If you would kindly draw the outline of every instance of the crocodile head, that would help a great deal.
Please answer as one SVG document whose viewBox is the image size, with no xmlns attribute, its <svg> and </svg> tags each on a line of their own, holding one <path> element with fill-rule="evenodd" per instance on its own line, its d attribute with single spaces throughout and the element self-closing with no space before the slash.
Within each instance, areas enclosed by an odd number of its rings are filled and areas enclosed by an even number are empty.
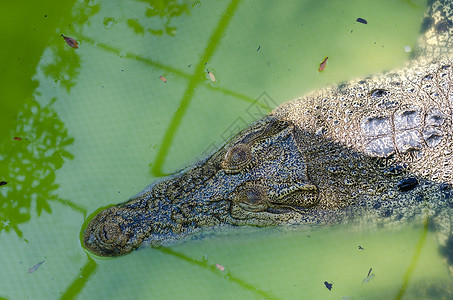
<svg viewBox="0 0 453 300">
<path fill-rule="evenodd" d="M 310 179 L 307 173 L 307 164 L 296 140 L 295 127 L 290 121 L 278 120 L 270 115 L 241 133 L 208 159 L 196 166 L 148 188 L 140 195 L 124 203 L 102 210 L 90 221 L 84 232 L 83 241 L 86 248 L 97 255 L 106 256 L 114 256 L 126 254 L 144 244 L 155 246 L 169 243 L 197 230 L 218 225 L 246 225 L 265 226 L 290 223 L 301 215 L 317 206 L 319 202 L 319 192 L 317 187 Z"/>
</svg>

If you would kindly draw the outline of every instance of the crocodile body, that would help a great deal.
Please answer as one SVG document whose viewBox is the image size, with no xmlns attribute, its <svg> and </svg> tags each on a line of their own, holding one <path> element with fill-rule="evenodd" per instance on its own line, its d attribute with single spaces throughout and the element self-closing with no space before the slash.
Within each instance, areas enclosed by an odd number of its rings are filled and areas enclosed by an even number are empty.
<svg viewBox="0 0 453 300">
<path fill-rule="evenodd" d="M 372 76 L 315 92 L 305 97 L 288 102 L 240 133 L 213 155 L 191 168 L 146 188 L 141 194 L 126 202 L 101 210 L 88 224 L 83 237 L 85 248 L 98 255 L 105 256 L 124 255 L 143 245 L 157 246 L 170 244 L 190 234 L 206 228 L 243 225 L 266 226 L 290 224 L 324 225 L 349 222 L 362 222 L 384 224 L 430 219 L 443 236 L 442 245 L 447 248 L 453 245 L 451 234 L 453 203 L 453 136 L 452 132 L 453 98 L 453 67 L 450 59 L 452 20 L 450 11 L 453 6 L 450 2 L 432 1 L 428 6 L 416 57 L 406 66 L 393 72 Z"/>
</svg>

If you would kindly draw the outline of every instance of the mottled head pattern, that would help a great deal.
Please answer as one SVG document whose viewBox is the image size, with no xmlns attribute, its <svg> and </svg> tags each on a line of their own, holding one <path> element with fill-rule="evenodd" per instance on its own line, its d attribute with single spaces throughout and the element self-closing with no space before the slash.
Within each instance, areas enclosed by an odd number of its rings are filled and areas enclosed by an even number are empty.
<svg viewBox="0 0 453 300">
<path fill-rule="evenodd" d="M 294 125 L 289 121 L 283 121 L 270 116 L 258 122 L 245 130 L 226 145 L 204 163 L 155 185 L 143 194 L 125 203 L 103 210 L 90 221 L 84 233 L 84 243 L 87 249 L 100 256 L 114 256 L 126 254 L 143 244 L 164 245 L 203 228 L 219 225 L 227 226 L 244 225 L 254 225 L 261 226 L 281 224 L 296 219 L 319 203 L 319 193 L 317 188 L 308 177 L 305 159 L 298 147 Z"/>
</svg>

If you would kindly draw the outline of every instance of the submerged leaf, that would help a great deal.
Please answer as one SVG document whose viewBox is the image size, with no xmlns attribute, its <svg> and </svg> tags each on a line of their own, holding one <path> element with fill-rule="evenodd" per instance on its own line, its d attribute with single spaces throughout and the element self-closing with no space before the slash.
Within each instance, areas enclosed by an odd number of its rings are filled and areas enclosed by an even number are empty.
<svg viewBox="0 0 453 300">
<path fill-rule="evenodd" d="M 319 67 L 318 70 L 320 72 L 324 71 L 326 67 L 328 57 L 325 57 L 323 61 L 321 62 Z"/>
<path fill-rule="evenodd" d="M 70 37 L 67 37 L 63 35 L 61 35 L 69 46 L 76 49 L 80 47 L 78 47 L 78 42 L 74 39 Z"/>
<path fill-rule="evenodd" d="M 32 267 L 28 269 L 28 273 L 33 273 L 46 261 L 44 260 L 43 260 Z"/>
<path fill-rule="evenodd" d="M 212 82 L 216 82 L 216 79 L 214 75 L 211 71 L 208 71 L 208 75 L 210 79 Z"/>
</svg>

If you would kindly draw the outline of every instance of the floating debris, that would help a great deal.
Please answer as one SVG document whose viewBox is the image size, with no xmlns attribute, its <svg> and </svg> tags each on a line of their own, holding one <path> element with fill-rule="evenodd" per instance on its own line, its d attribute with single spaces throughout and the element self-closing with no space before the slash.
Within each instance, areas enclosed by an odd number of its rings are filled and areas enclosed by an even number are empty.
<svg viewBox="0 0 453 300">
<path fill-rule="evenodd" d="M 61 35 L 69 46 L 76 49 L 80 47 L 78 47 L 78 42 L 74 39 L 70 37 L 67 37 L 63 35 Z"/>
<path fill-rule="evenodd" d="M 374 273 L 370 273 L 372 272 L 372 268 L 370 268 L 368 272 L 367 277 L 363 279 L 362 284 L 367 283 L 375 277 L 375 274 Z"/>
<path fill-rule="evenodd" d="M 13 139 L 17 141 L 19 141 L 23 139 L 20 137 L 15 136 Z"/>
<path fill-rule="evenodd" d="M 28 273 L 33 273 L 46 261 L 44 260 L 40 262 L 33 266 L 32 268 L 28 269 Z"/>
<path fill-rule="evenodd" d="M 0 186 L 3 186 L 7 184 L 7 182 L 5 181 L 0 181 Z"/>
<path fill-rule="evenodd" d="M 363 24 L 367 24 L 368 23 L 365 19 L 361 18 L 357 18 L 356 21 Z"/>
<path fill-rule="evenodd" d="M 219 264 L 215 264 L 215 265 L 219 270 L 223 272 L 225 269 L 225 267 Z"/>
<path fill-rule="evenodd" d="M 167 80 L 165 76 L 160 76 L 159 79 L 165 83 L 167 83 Z"/>
<path fill-rule="evenodd" d="M 325 70 L 328 58 L 329 57 L 325 57 L 323 61 L 320 64 L 319 69 L 318 67 L 318 72 L 321 72 Z"/>
<path fill-rule="evenodd" d="M 325 285 L 328 290 L 329 288 L 329 291 L 331 291 L 333 284 L 334 283 L 329 283 L 326 281 L 324 281 L 324 285 Z"/>
<path fill-rule="evenodd" d="M 360 250 L 364 250 L 364 248 L 359 245 L 358 248 Z"/>
<path fill-rule="evenodd" d="M 261 46 L 259 44 L 259 46 L 256 51 L 259 51 Z"/>
<path fill-rule="evenodd" d="M 208 71 L 208 75 L 210 79 L 212 82 L 216 82 L 216 79 L 213 73 L 212 72 L 207 70 Z"/>
</svg>

